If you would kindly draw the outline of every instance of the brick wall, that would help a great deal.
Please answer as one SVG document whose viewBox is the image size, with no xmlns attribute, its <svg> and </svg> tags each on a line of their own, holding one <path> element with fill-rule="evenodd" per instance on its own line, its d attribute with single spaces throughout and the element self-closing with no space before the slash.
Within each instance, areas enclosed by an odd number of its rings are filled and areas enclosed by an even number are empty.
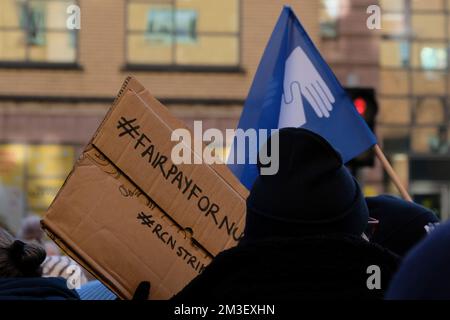
<svg viewBox="0 0 450 320">
<path fill-rule="evenodd" d="M 338 36 L 334 39 L 327 39 L 322 41 L 322 50 L 331 66 L 343 85 L 347 84 L 350 74 L 355 75 L 359 81 L 358 85 L 363 86 L 378 87 L 379 38 L 379 31 L 367 29 L 366 22 L 369 15 L 366 11 L 369 5 L 377 4 L 379 1 L 367 0 L 349 0 L 347 1 L 341 1 L 340 14 L 338 21 Z"/>
<path fill-rule="evenodd" d="M 0 96 L 102 97 L 114 97 L 125 77 L 130 74 L 135 75 L 157 98 L 219 99 L 244 100 L 246 96 L 262 53 L 284 4 L 291 5 L 316 44 L 319 40 L 318 34 L 319 26 L 318 15 L 319 1 L 301 0 L 242 0 L 241 54 L 242 58 L 241 66 L 244 72 L 238 73 L 161 72 L 131 72 L 122 70 L 125 64 L 125 0 L 80 0 L 81 14 L 81 24 L 79 48 L 79 60 L 82 70 L 50 70 L 0 69 Z M 85 144 L 107 110 L 109 103 L 83 104 L 79 103 L 27 102 L 4 101 L 0 97 L 0 142 L 21 141 L 65 142 Z M 193 120 L 207 120 L 207 127 L 216 126 L 220 128 L 236 127 L 242 106 L 186 105 L 168 105 L 175 114 L 191 124 Z"/>
<path fill-rule="evenodd" d="M 318 2 L 305 0 L 286 1 L 270 0 L 242 0 L 242 66 L 246 73 L 219 73 L 131 72 L 123 71 L 125 47 L 125 0 L 80 0 L 82 22 L 81 23 L 79 53 L 82 70 L 28 70 L 0 69 L 0 94 L 6 94 L 92 96 L 113 96 L 127 74 L 134 74 L 158 97 L 244 98 L 247 92 L 264 47 L 270 35 L 284 3 L 290 4 L 301 18 L 308 31 L 317 39 L 318 27 Z"/>
</svg>

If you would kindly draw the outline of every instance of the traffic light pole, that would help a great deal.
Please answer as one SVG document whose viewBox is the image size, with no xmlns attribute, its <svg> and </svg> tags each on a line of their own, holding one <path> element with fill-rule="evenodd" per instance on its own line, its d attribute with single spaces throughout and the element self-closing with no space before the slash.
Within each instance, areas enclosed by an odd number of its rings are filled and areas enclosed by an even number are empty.
<svg viewBox="0 0 450 320">
<path fill-rule="evenodd" d="M 384 168 L 390 177 L 400 193 L 404 200 L 406 200 L 410 202 L 414 202 L 408 192 L 403 185 L 398 176 L 394 170 L 378 144 L 374 145 L 374 150 L 376 155 L 381 162 Z"/>
</svg>

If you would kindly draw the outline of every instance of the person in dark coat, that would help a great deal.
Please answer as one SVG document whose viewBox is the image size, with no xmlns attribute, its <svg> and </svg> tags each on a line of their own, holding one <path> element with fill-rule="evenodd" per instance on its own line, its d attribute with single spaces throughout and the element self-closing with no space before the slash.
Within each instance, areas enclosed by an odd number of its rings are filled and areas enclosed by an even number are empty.
<svg viewBox="0 0 450 320">
<path fill-rule="evenodd" d="M 29 278 L 25 277 L 26 278 L 0 278 L 0 300 L 79 300 L 78 294 L 73 290 L 69 290 L 67 286 L 67 280 L 63 278 L 55 278 L 33 277 Z"/>
<path fill-rule="evenodd" d="M 67 280 L 60 278 L 43 278 L 41 265 L 46 257 L 45 249 L 38 244 L 21 242 L 21 240 L 16 240 L 6 231 L 0 228 L 0 300 L 78 300 L 79 297 L 75 290 L 72 290 L 67 287 Z"/>
<path fill-rule="evenodd" d="M 367 241 L 362 238 L 368 219 L 368 208 L 358 184 L 343 164 L 342 158 L 325 139 L 305 129 L 288 128 L 279 130 L 279 171 L 273 175 L 260 175 L 254 183 L 247 201 L 246 225 L 243 238 L 237 246 L 219 254 L 207 268 L 171 300 L 178 302 L 238 301 L 248 300 L 277 301 L 305 299 L 381 299 L 399 263 L 399 257 L 383 247 Z M 374 287 L 371 278 L 373 266 L 380 269 L 379 284 Z M 267 143 L 272 143 L 272 137 Z"/>
<path fill-rule="evenodd" d="M 382 195 L 375 197 L 367 197 L 366 201 L 369 209 L 370 217 L 378 220 L 378 224 L 374 227 L 373 232 L 367 232 L 370 240 L 392 251 L 402 257 L 418 243 L 427 236 L 429 230 L 434 228 L 439 222 L 438 217 L 430 210 L 415 203 L 406 201 L 390 195 Z"/>
<path fill-rule="evenodd" d="M 397 273 L 394 277 L 390 285 L 386 295 L 386 299 L 391 300 L 450 300 L 450 232 L 450 221 L 438 226 L 423 240 L 410 251 L 405 257 Z"/>
</svg>

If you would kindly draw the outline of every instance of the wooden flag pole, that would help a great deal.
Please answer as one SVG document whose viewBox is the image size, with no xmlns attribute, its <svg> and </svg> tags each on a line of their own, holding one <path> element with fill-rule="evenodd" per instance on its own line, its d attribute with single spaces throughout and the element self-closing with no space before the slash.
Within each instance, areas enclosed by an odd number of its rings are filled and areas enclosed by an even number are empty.
<svg viewBox="0 0 450 320">
<path fill-rule="evenodd" d="M 398 176 L 394 170 L 378 144 L 374 145 L 374 150 L 376 155 L 381 162 L 384 168 L 390 177 L 400 193 L 403 198 L 404 199 L 410 202 L 414 202 L 413 201 L 407 190 L 405 188 L 401 182 Z"/>
</svg>

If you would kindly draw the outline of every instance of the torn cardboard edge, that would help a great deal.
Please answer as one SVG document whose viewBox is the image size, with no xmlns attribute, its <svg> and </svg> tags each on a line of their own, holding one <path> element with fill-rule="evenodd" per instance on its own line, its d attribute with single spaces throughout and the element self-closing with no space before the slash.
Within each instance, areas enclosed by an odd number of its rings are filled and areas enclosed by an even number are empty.
<svg viewBox="0 0 450 320">
<path fill-rule="evenodd" d="M 153 109 L 155 109 L 159 116 L 167 116 L 170 120 L 166 122 L 171 130 L 181 128 L 186 129 L 191 132 L 192 130 L 182 121 L 173 117 L 168 109 L 161 102 L 151 95 L 148 95 L 152 93 L 145 88 L 133 77 L 129 76 L 125 80 L 123 85 L 119 92 L 117 97 L 102 123 L 91 140 L 91 144 L 97 136 L 98 132 L 102 129 L 106 121 L 112 113 L 115 107 L 123 97 L 127 90 L 131 90 L 146 104 L 148 99 L 151 103 Z M 231 172 L 226 168 L 226 164 L 218 164 L 214 163 L 209 165 L 227 184 L 241 196 L 245 199 L 247 197 L 249 192 Z M 204 156 L 196 153 L 197 150 L 191 149 L 193 153 L 200 157 Z M 204 150 L 206 145 L 202 140 L 201 142 L 202 146 L 202 150 Z M 145 95 L 143 98 L 142 93 Z M 196 137 L 193 134 L 192 137 Z"/>
<path fill-rule="evenodd" d="M 70 249 L 76 247 L 73 243 L 69 243 L 62 238 L 58 233 L 58 228 L 52 225 L 52 223 L 47 221 L 41 220 L 41 226 L 49 238 L 53 240 L 61 249 L 66 254 L 91 274 L 122 299 L 127 298 L 121 293 L 127 290 L 123 288 L 118 288 L 105 277 L 103 275 L 106 271 L 98 265 L 85 254 L 81 255 Z M 84 153 L 93 147 L 91 143 L 103 126 L 109 117 L 109 116 L 127 89 L 133 79 L 132 77 L 128 76 L 124 81 L 112 105 L 108 110 L 105 116 L 89 142 L 87 144 L 68 175 L 63 184 L 55 196 L 54 201 L 56 200 L 73 174 L 82 158 L 84 157 Z M 53 203 L 52 201 L 48 209 L 52 207 Z"/>
<path fill-rule="evenodd" d="M 41 225 L 47 236 L 55 242 L 62 250 L 65 253 L 74 260 L 87 271 L 122 299 L 126 299 L 124 292 L 128 291 L 118 283 L 114 284 L 103 274 L 108 274 L 108 272 L 93 260 L 89 255 L 82 251 L 77 253 L 70 248 L 77 248 L 76 244 L 71 241 L 70 238 L 65 235 L 59 234 L 59 228 L 53 225 L 52 221 L 47 221 L 41 220 Z M 96 152 L 101 152 L 93 146 L 89 144 L 77 160 L 77 164 L 81 162 L 87 152 L 95 148 Z M 76 166 L 74 167 L 66 179 L 63 185 L 55 198 L 56 199 L 61 191 L 74 173 Z M 127 178 L 132 185 L 135 183 Z M 49 206 L 49 210 L 52 207 L 53 203 Z M 109 163 L 113 166 L 115 164 Z M 117 171 L 119 170 L 116 166 Z"/>
<path fill-rule="evenodd" d="M 57 226 L 54 226 L 52 222 L 47 221 L 42 223 L 47 234 L 71 257 L 82 265 L 87 271 L 91 273 L 109 288 L 116 293 L 122 298 L 126 298 L 128 290 L 120 285 L 117 281 L 111 281 L 108 279 L 109 273 L 85 253 L 66 235 L 59 234 Z M 141 99 L 140 93 L 149 94 L 146 98 L 151 100 L 152 104 L 152 108 L 161 108 L 157 111 L 169 116 L 167 123 L 170 129 L 181 128 L 185 128 L 189 130 L 181 121 L 170 116 L 170 112 L 158 101 L 152 97 L 146 89 L 131 77 L 127 77 L 117 97 L 90 142 L 85 149 L 55 198 L 57 199 L 61 191 L 65 188 L 66 184 L 70 179 L 82 158 L 89 150 L 94 149 L 101 154 L 107 159 L 106 155 L 92 144 L 95 139 L 108 121 L 115 108 L 120 102 L 128 90 L 132 91 Z M 228 184 L 228 187 L 236 192 L 244 199 L 248 192 L 237 180 L 233 175 L 224 168 L 224 165 L 209 165 L 214 171 L 224 182 Z M 150 196 L 122 170 L 118 167 L 112 161 L 108 159 L 110 164 L 114 166 L 132 185 L 138 189 L 148 198 L 154 202 Z M 162 208 L 158 206 L 159 210 L 177 226 L 179 230 L 187 230 L 179 224 Z M 191 238 L 192 244 L 197 247 L 210 256 L 213 257 L 195 238 Z M 53 202 L 49 209 L 53 208 Z M 76 248 L 77 252 L 70 248 Z M 196 151 L 192 150 L 193 154 Z"/>
<path fill-rule="evenodd" d="M 171 153 L 173 148 L 180 143 L 171 139 L 174 130 L 185 127 L 186 131 L 191 132 L 146 90 L 141 90 L 139 94 L 130 88 L 121 95 L 118 103 L 113 109 L 104 125 L 91 143 L 100 150 L 118 167 L 130 177 L 152 200 L 160 205 L 180 226 L 192 228 L 196 240 L 204 244 L 210 253 L 216 255 L 222 250 L 226 240 L 228 247 L 239 240 L 243 230 L 243 216 L 239 213 L 246 209 L 242 203 L 231 201 L 216 201 L 222 197 L 236 200 L 240 199 L 245 201 L 245 195 L 237 189 L 241 186 L 224 164 L 214 166 L 206 164 L 174 164 L 171 159 Z M 188 142 L 187 147 L 191 154 L 201 159 L 204 154 L 198 155 Z M 214 230 L 207 231 L 209 227 L 216 227 L 219 232 L 216 236 L 212 236 Z M 180 183 L 174 183 L 175 179 L 168 179 L 170 172 L 175 178 L 179 177 Z M 186 189 L 181 188 L 186 179 Z M 223 169 L 223 174 L 218 172 L 218 168 Z M 164 191 L 160 191 L 159 183 Z M 180 202 L 181 206 L 173 205 Z M 145 178 L 141 172 L 146 172 Z"/>
<path fill-rule="evenodd" d="M 206 164 L 172 163 L 172 149 L 181 143 L 172 139 L 173 130 L 170 126 L 170 115 L 166 115 L 160 112 L 153 101 L 146 101 L 133 91 L 128 90 L 110 117 L 102 130 L 92 143 L 132 180 L 181 226 L 193 230 L 193 237 L 198 241 L 210 252 L 215 255 L 222 251 L 224 246 L 229 247 L 239 241 L 243 231 L 243 217 L 241 213 L 245 207 L 238 199 L 244 200 L 243 196 L 236 191 L 212 166 Z M 185 147 L 191 155 L 195 155 L 189 140 L 181 142 Z M 234 199 L 228 202 L 224 199 Z"/>
<path fill-rule="evenodd" d="M 77 253 L 70 248 L 77 248 L 76 244 L 66 235 L 59 233 L 59 228 L 49 221 L 41 221 L 43 228 L 48 236 L 70 257 L 81 265 L 86 270 L 122 299 L 126 299 L 128 297 L 123 292 L 128 291 L 116 281 L 112 283 L 105 274 L 109 275 L 109 272 L 102 267 L 97 263 L 87 254 L 78 248 L 79 252 Z M 140 191 L 148 200 L 153 201 L 145 192 L 121 170 L 116 166 L 98 149 L 94 146 L 90 145 L 88 149 L 84 151 L 79 161 L 83 160 L 85 155 L 94 150 L 103 156 L 114 169 L 127 180 L 127 182 Z M 214 256 L 210 253 L 197 241 L 193 238 L 189 236 L 192 246 L 202 251 L 212 259 Z M 168 220 L 180 230 L 186 230 L 181 226 L 168 214 L 154 202 L 153 203 L 164 215 Z"/>
<path fill-rule="evenodd" d="M 81 255 L 77 255 L 75 252 L 70 249 L 70 245 L 62 240 L 56 233 L 52 233 L 51 229 L 53 228 L 51 223 L 47 225 L 43 225 L 43 228 L 49 238 L 53 240 L 57 244 L 60 249 L 72 259 L 78 263 L 82 268 L 88 272 L 98 280 L 104 285 L 111 291 L 115 293 L 118 297 L 122 299 L 126 299 L 126 297 L 119 293 L 124 292 L 124 288 L 120 289 L 113 284 L 105 277 L 104 277 L 100 271 L 96 271 L 96 267 L 91 264 L 84 259 Z M 100 267 L 97 268 L 100 269 Z"/>
</svg>

